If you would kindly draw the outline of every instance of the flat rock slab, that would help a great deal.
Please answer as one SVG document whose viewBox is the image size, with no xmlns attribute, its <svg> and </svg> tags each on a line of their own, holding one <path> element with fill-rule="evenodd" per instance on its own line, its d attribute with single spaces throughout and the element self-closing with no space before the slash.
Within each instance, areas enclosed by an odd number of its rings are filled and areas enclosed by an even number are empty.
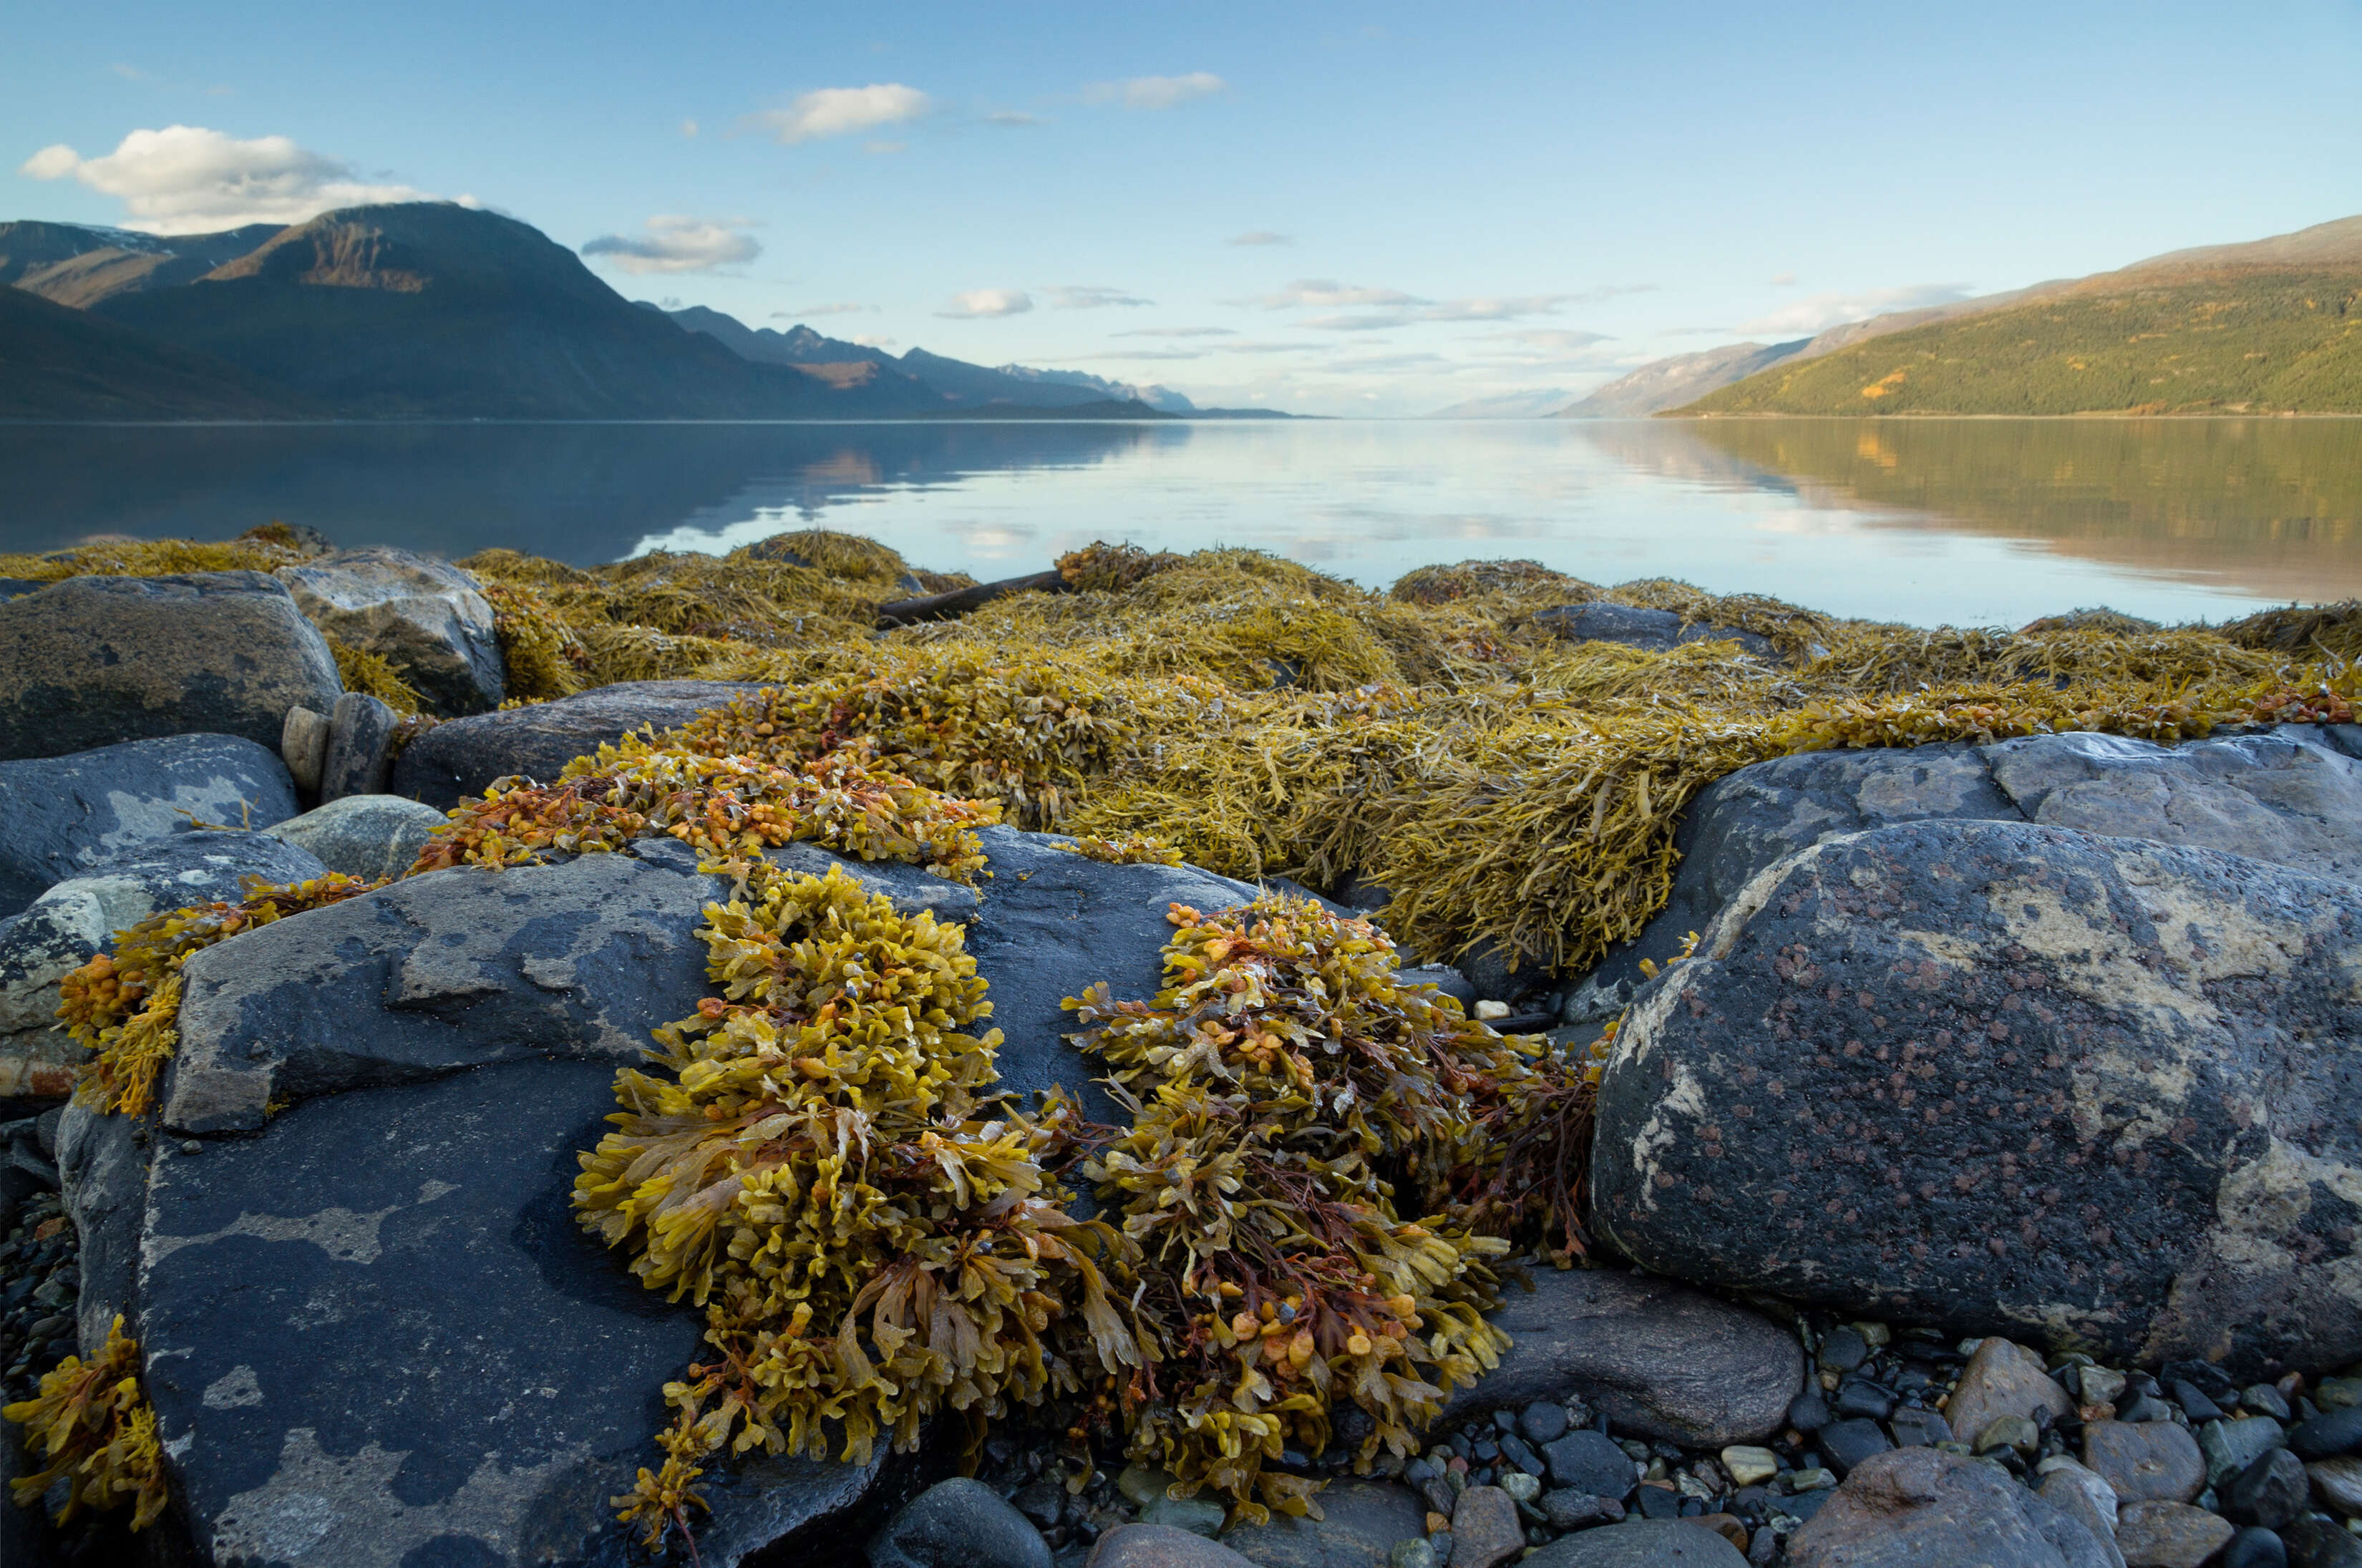
<svg viewBox="0 0 2362 1568">
<path fill-rule="evenodd" d="M 1673 612 L 1597 601 L 1541 611 L 1532 617 L 1534 624 L 1572 641 L 1608 641 L 1648 651 L 1666 651 L 1682 645 L 1705 641 L 1735 641 L 1746 653 L 1760 658 L 1777 659 L 1777 649 L 1769 639 L 1747 630 L 1685 622 Z"/>
<path fill-rule="evenodd" d="M 1530 1293 L 1510 1285 L 1490 1320 L 1514 1339 L 1497 1368 L 1455 1395 L 1438 1421 L 1443 1426 L 1497 1408 L 1519 1409 L 1537 1402 L 1559 1403 L 1576 1394 L 1624 1432 L 1707 1449 L 1752 1442 L 1779 1430 L 1803 1384 L 1805 1364 L 1794 1335 L 1759 1315 L 1670 1280 L 1608 1269 L 1535 1272 Z"/>
<path fill-rule="evenodd" d="M 648 723 L 659 731 L 686 723 L 701 712 L 765 689 L 754 684 L 688 680 L 658 680 L 613 684 L 559 700 L 452 721 L 432 727 L 405 748 L 393 766 L 389 790 L 444 810 L 481 794 L 497 778 L 515 774 L 553 781 L 567 763 Z"/>
<path fill-rule="evenodd" d="M 1924 1447 L 1885 1452 L 1862 1462 L 1789 1543 L 1788 1562 L 1797 1568 L 1916 1568 L 1935 1564 L 1980 1564 L 1986 1568 L 2113 1568 L 2108 1552 L 2083 1524 L 1991 1465 Z"/>
<path fill-rule="evenodd" d="M 2362 1136 L 2351 1116 L 2362 1080 L 2362 889 L 2239 856 L 2006 823 L 1923 823 L 1829 841 L 1766 871 L 1716 921 L 1697 958 L 1672 969 L 1636 1006 L 1603 1081 L 1593 1175 L 1595 1223 L 1639 1263 L 1683 1277 L 1970 1332 L 2073 1338 L 2112 1360 L 2214 1359 L 2238 1374 L 2342 1366 L 2362 1353 L 2351 1193 L 2362 1190 Z"/>
<path fill-rule="evenodd" d="M 104 861 L 185 832 L 196 822 L 258 830 L 297 814 L 292 783 L 274 750 L 240 736 L 205 734 L 134 741 L 61 756 L 0 762 L 0 918 L 21 911 L 46 889 Z"/>
<path fill-rule="evenodd" d="M 284 587 L 266 573 L 241 571 L 136 578 L 76 577 L 20 597 L 0 600 L 0 758 L 55 756 L 147 737 L 193 733 L 233 734 L 275 746 L 290 706 L 326 712 L 343 690 L 333 657 L 321 634 L 304 618 Z"/>
<path fill-rule="evenodd" d="M 1619 1010 L 1643 981 L 1639 962 L 1665 963 L 1757 875 L 1783 857 L 1832 837 L 1917 821 L 2031 822 L 2097 834 L 2222 850 L 2350 881 L 2362 879 L 2362 741 L 2337 726 L 2287 725 L 2168 747 L 2124 737 L 2076 733 L 2030 737 L 1980 747 L 1956 744 L 1814 752 L 1770 760 L 1735 771 L 1699 792 L 1675 834 L 1682 859 L 1669 903 L 1637 939 L 1606 958 L 1579 987 L 1570 1017 L 1604 1020 Z"/>
<path fill-rule="evenodd" d="M 72 1088 L 72 1066 L 88 1054 L 69 1037 L 57 1017 L 62 977 L 114 944 L 115 933 L 157 913 L 214 901 L 234 902 L 243 899 L 248 876 L 278 884 L 320 877 L 326 868 L 306 850 L 258 833 L 194 830 L 144 844 L 83 869 L 83 874 L 50 888 L 21 913 L 0 921 L 0 1096 L 62 1096 Z"/>
</svg>

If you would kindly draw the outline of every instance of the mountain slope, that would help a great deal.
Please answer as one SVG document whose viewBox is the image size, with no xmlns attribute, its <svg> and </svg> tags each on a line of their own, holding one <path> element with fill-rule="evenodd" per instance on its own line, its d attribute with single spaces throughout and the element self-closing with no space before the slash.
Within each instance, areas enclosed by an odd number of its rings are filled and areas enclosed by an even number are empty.
<svg viewBox="0 0 2362 1568">
<path fill-rule="evenodd" d="M 1779 366 L 1712 393 L 1678 411 L 1696 414 L 2014 414 L 2362 412 L 2362 265 L 2321 269 L 2173 267 L 2109 275 L 2030 304 L 1882 337 L 1805 363 Z"/>
<path fill-rule="evenodd" d="M 259 381 L 228 365 L 161 344 L 102 318 L 42 299 L 20 288 L 0 286 L 0 419 L 279 419 L 317 414 L 317 407 Z"/>
<path fill-rule="evenodd" d="M 846 395 L 791 369 L 748 363 L 720 344 L 626 303 L 568 251 L 516 219 L 448 204 L 421 203 L 343 209 L 285 229 L 186 286 L 113 295 L 94 307 L 103 315 L 182 349 L 223 360 L 349 414 L 387 417 L 794 417 L 869 411 L 869 399 Z"/>
<path fill-rule="evenodd" d="M 1584 399 L 1560 410 L 1557 417 L 1580 418 L 1636 417 L 1675 407 L 1789 358 L 1806 348 L 1812 339 L 1799 339 L 1774 345 L 1749 342 L 1675 356 L 1653 361 L 1595 390 Z"/>
<path fill-rule="evenodd" d="M 1162 385 L 1120 382 L 1082 371 L 1041 370 L 1012 363 L 996 367 L 997 373 L 1025 383 L 1054 385 L 1087 389 L 1101 398 L 1120 403 L 1136 402 L 1151 409 L 1180 415 L 1196 412 L 1196 405 L 1185 394 Z"/>
<path fill-rule="evenodd" d="M 84 310 L 115 294 L 187 284 L 278 233 L 278 225 L 258 225 L 214 234 L 161 237 L 116 229 L 31 221 L 0 223 L 0 281 L 63 305 Z"/>
<path fill-rule="evenodd" d="M 1924 324 L 1865 334 L 1877 321 L 1824 335 L 1808 353 L 1703 396 L 1677 411 L 1685 414 L 1807 414 L 2362 413 L 2362 215 L 2256 241 L 2170 252 L 2109 272 L 1944 306 Z M 1821 345 L 1849 329 L 1853 337 Z"/>
</svg>

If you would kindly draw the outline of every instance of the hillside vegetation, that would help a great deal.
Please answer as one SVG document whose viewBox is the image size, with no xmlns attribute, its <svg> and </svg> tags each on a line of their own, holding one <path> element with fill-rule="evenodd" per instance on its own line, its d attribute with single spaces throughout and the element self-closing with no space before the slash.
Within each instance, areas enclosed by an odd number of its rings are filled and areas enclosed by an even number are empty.
<svg viewBox="0 0 2362 1568">
<path fill-rule="evenodd" d="M 2362 263 L 2270 267 L 2172 267 L 2095 278 L 2059 294 L 1994 312 L 1939 322 L 1882 337 L 1810 361 L 1774 366 L 1674 411 L 1682 414 L 1981 414 L 2362 413 Z"/>
</svg>

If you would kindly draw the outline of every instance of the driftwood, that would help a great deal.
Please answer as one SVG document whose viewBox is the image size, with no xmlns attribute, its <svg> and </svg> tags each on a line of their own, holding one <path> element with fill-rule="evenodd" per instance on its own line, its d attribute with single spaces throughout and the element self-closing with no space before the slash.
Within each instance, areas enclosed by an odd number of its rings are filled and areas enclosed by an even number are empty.
<svg viewBox="0 0 2362 1568">
<path fill-rule="evenodd" d="M 889 602 L 878 607 L 878 624 L 882 628 L 957 617 L 991 601 L 1008 594 L 1032 591 L 1054 592 L 1069 591 L 1069 587 L 1059 571 L 1053 570 L 985 583 L 942 594 Z"/>
</svg>

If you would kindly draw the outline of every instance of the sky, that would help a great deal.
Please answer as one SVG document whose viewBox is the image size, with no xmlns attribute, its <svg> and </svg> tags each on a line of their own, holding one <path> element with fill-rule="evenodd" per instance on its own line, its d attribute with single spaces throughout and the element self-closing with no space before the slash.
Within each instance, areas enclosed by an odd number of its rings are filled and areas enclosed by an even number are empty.
<svg viewBox="0 0 2362 1568">
<path fill-rule="evenodd" d="M 2362 0 L 2135 5 L 608 5 L 99 4 L 10 7 L 0 25 L 0 215 L 194 233 L 375 200 L 434 197 L 478 202 L 537 226 L 631 298 L 712 306 L 759 328 L 803 324 L 846 339 L 1169 385 L 1204 404 L 1400 416 L 1512 393 L 1585 391 L 1652 359 L 1746 339 L 1775 342 L 1887 310 L 2102 271 L 2171 248 L 2257 237 L 2362 212 Z"/>
</svg>

